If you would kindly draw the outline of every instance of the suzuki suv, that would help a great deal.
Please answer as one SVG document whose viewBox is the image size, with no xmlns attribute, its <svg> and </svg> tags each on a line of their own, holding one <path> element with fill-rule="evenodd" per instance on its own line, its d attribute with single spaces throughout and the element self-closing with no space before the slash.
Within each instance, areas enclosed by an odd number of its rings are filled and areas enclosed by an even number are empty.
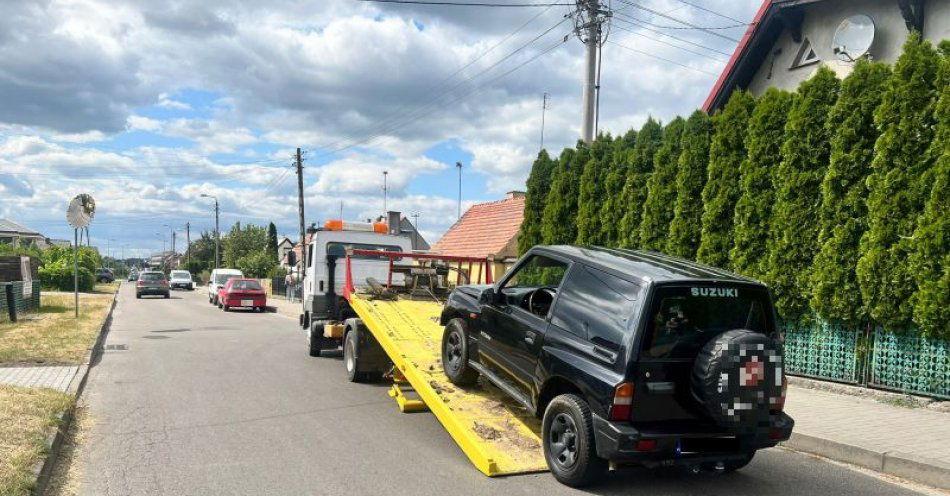
<svg viewBox="0 0 950 496">
<path fill-rule="evenodd" d="M 567 246 L 536 246 L 493 286 L 460 286 L 451 293 L 440 318 L 443 325 L 442 360 L 445 373 L 456 386 L 472 387 L 481 376 L 542 419 L 542 447 L 550 471 L 561 483 L 580 487 L 598 480 L 606 470 L 622 464 L 679 465 L 722 472 L 734 471 L 749 463 L 758 449 L 771 447 L 790 437 L 794 421 L 783 412 L 785 389 L 782 344 L 769 291 L 763 284 L 722 270 L 652 252 Z"/>
</svg>

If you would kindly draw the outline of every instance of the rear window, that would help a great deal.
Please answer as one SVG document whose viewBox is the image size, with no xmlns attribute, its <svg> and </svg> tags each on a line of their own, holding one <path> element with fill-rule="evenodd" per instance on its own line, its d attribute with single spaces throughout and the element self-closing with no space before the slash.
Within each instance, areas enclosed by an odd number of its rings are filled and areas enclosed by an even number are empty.
<svg viewBox="0 0 950 496">
<path fill-rule="evenodd" d="M 346 254 L 346 249 L 349 248 L 364 250 L 399 252 L 403 251 L 401 247 L 392 245 L 383 245 L 355 243 L 328 242 L 326 249 L 327 255 L 331 256 L 344 257 Z M 387 260 L 385 257 L 365 255 L 354 255 L 352 259 L 364 259 Z M 399 261 L 399 259 L 394 260 Z"/>
<path fill-rule="evenodd" d="M 729 286 L 684 286 L 658 288 L 648 318 L 643 351 L 645 358 L 692 358 L 711 339 L 723 332 L 734 329 L 746 329 L 766 334 L 773 334 L 773 325 L 771 321 L 767 294 L 764 289 Z"/>
<path fill-rule="evenodd" d="M 143 273 L 140 277 L 141 280 L 146 281 L 158 281 L 165 280 L 165 275 L 162 273 Z"/>
<path fill-rule="evenodd" d="M 244 277 L 239 274 L 217 274 L 215 277 L 215 284 L 224 284 L 230 279 Z"/>
<path fill-rule="evenodd" d="M 186 271 L 172 271 L 171 274 L 171 278 L 175 278 L 186 279 L 190 278 L 190 273 Z"/>
<path fill-rule="evenodd" d="M 240 281 L 236 281 L 231 284 L 231 289 L 242 290 L 261 290 L 262 288 L 260 284 L 256 281 L 252 280 L 244 280 Z"/>
</svg>

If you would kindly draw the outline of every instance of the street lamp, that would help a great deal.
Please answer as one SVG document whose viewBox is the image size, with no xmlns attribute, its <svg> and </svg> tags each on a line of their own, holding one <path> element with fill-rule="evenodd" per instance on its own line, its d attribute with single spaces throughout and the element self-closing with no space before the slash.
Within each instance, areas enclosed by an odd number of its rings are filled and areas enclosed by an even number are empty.
<svg viewBox="0 0 950 496">
<path fill-rule="evenodd" d="M 215 269 L 219 268 L 219 247 L 220 243 L 219 226 L 219 203 L 217 197 L 213 195 L 201 193 L 200 197 L 206 198 L 210 198 L 214 199 L 215 205 Z"/>
</svg>

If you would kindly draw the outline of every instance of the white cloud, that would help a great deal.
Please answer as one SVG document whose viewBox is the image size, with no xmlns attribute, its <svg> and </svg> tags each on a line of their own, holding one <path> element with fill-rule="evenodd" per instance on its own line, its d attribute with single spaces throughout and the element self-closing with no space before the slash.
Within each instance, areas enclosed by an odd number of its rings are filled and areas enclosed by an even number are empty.
<svg viewBox="0 0 950 496">
<path fill-rule="evenodd" d="M 162 122 L 154 119 L 137 115 L 130 115 L 127 120 L 127 128 L 130 130 L 139 130 L 155 132 L 162 130 Z"/>
</svg>

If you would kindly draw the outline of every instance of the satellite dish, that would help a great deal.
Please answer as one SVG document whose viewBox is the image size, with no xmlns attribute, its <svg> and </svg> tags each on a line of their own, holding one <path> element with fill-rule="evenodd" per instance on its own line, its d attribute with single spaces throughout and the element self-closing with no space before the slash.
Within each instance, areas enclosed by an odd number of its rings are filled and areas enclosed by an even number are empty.
<svg viewBox="0 0 950 496">
<path fill-rule="evenodd" d="M 95 214 L 95 202 L 91 195 L 87 194 L 80 194 L 71 200 L 67 212 L 67 220 L 71 226 L 77 229 L 88 226 Z"/>
<path fill-rule="evenodd" d="M 867 54 L 874 40 L 875 26 L 872 18 L 866 15 L 858 14 L 847 18 L 841 22 L 835 32 L 832 43 L 832 50 L 837 57 L 844 61 L 852 62 Z"/>
</svg>

